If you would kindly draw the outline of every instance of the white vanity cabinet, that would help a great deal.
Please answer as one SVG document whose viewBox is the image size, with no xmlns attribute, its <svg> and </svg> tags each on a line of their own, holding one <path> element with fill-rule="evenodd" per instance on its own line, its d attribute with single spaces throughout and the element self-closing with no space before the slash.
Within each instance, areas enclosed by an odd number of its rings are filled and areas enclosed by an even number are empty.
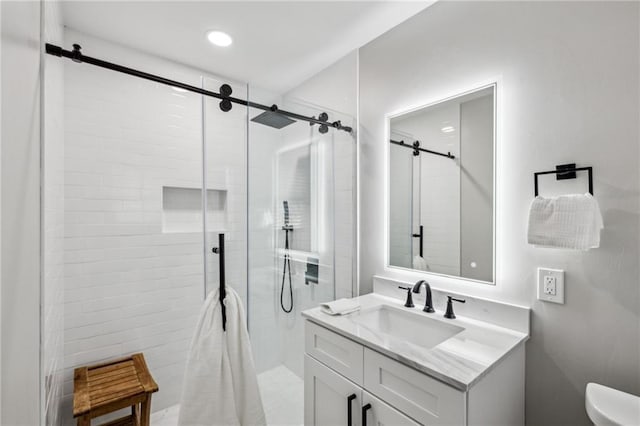
<svg viewBox="0 0 640 426">
<path fill-rule="evenodd" d="M 462 390 L 446 384 L 391 358 L 308 320 L 305 326 L 305 426 L 430 425 L 507 425 L 512 426 L 524 424 L 524 344 L 518 347 L 469 389 Z"/>
<path fill-rule="evenodd" d="M 305 355 L 305 425 L 345 425 L 349 426 L 362 425 L 382 425 L 415 426 L 419 424 L 400 412 L 331 369 L 308 355 Z"/>
</svg>

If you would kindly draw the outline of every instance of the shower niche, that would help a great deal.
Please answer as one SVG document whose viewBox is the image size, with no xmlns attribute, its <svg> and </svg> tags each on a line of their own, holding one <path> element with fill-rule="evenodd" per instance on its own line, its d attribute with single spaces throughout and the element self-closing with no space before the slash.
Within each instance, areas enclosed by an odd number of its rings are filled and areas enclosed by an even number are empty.
<svg viewBox="0 0 640 426">
<path fill-rule="evenodd" d="M 202 232 L 203 226 L 202 192 L 201 188 L 169 186 L 162 186 L 162 233 L 193 233 Z M 227 199 L 228 195 L 226 189 L 206 189 L 207 199 L 206 219 L 208 232 L 224 233 L 227 228 Z"/>
</svg>

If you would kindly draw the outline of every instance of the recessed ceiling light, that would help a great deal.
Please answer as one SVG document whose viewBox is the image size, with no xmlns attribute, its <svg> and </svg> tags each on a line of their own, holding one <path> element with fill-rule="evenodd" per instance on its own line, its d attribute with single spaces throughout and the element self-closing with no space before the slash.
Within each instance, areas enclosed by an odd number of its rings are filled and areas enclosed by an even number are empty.
<svg viewBox="0 0 640 426">
<path fill-rule="evenodd" d="M 181 93 L 185 93 L 189 91 L 188 90 L 181 88 L 172 86 L 172 89 L 177 92 Z"/>
<path fill-rule="evenodd" d="M 455 131 L 455 128 L 452 126 L 444 126 L 446 127 L 442 127 L 441 130 L 444 133 L 450 133 Z"/>
<path fill-rule="evenodd" d="M 207 33 L 208 40 L 213 44 L 217 46 L 224 47 L 231 45 L 233 40 L 228 34 L 220 31 L 211 31 Z"/>
</svg>

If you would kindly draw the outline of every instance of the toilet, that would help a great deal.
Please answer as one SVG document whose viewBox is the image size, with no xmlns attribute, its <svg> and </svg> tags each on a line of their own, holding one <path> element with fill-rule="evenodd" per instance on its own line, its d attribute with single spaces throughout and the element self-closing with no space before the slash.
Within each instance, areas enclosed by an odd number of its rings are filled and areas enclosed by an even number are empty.
<svg viewBox="0 0 640 426">
<path fill-rule="evenodd" d="M 640 397 L 595 383 L 588 383 L 586 388 L 585 403 L 587 413 L 591 421 L 597 426 L 636 426 L 640 425 Z"/>
</svg>

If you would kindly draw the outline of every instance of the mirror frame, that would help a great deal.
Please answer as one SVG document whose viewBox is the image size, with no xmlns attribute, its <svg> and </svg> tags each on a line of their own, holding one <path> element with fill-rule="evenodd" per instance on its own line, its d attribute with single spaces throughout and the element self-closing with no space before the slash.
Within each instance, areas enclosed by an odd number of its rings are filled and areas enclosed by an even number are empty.
<svg viewBox="0 0 640 426">
<path fill-rule="evenodd" d="M 499 133 L 498 121 L 499 105 L 499 79 L 493 79 L 488 83 L 474 85 L 467 89 L 458 90 L 452 93 L 418 105 L 390 113 L 385 114 L 385 169 L 384 214 L 385 221 L 384 226 L 384 247 L 385 271 L 400 271 L 423 275 L 439 277 L 450 279 L 495 286 L 497 281 L 497 251 L 498 231 L 497 227 L 498 203 L 499 195 L 497 185 Z M 390 145 L 389 140 L 391 136 L 391 120 L 403 115 L 440 104 L 487 88 L 494 88 L 493 110 L 494 114 L 493 119 L 494 130 L 493 139 L 493 241 L 492 254 L 493 258 L 492 273 L 493 281 L 485 281 L 466 277 L 402 267 L 390 265 L 390 172 Z"/>
</svg>

